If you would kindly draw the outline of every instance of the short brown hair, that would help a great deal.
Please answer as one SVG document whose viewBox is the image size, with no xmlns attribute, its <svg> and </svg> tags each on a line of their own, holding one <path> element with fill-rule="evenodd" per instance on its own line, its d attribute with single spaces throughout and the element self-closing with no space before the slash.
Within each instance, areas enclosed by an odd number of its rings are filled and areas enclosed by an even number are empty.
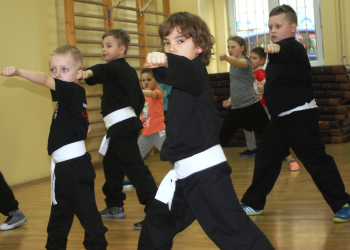
<svg viewBox="0 0 350 250">
<path fill-rule="evenodd" d="M 289 20 L 290 24 L 298 24 L 298 21 L 296 13 L 292 7 L 288 5 L 283 4 L 283 5 L 275 7 L 274 10 L 273 8 L 269 14 L 269 17 L 278 15 L 284 13 L 285 13 L 288 20 Z"/>
<path fill-rule="evenodd" d="M 146 73 L 148 73 L 152 75 L 153 77 L 153 73 L 152 69 L 148 68 L 144 68 L 143 70 L 142 68 L 141 74 Z"/>
<path fill-rule="evenodd" d="M 122 29 L 110 29 L 103 34 L 102 39 L 102 41 L 105 37 L 109 36 L 113 36 L 116 40 L 117 39 L 119 47 L 120 46 L 125 46 L 125 54 L 126 56 L 130 43 L 130 36 Z"/>
<path fill-rule="evenodd" d="M 195 46 L 203 49 L 202 53 L 198 54 L 198 58 L 206 67 L 210 62 L 211 56 L 215 54 L 213 50 L 213 46 L 215 42 L 214 38 L 211 34 L 209 28 L 205 22 L 198 16 L 187 12 L 177 12 L 170 15 L 159 27 L 159 35 L 161 42 L 167 36 L 175 29 L 182 35 L 192 38 Z"/>
<path fill-rule="evenodd" d="M 70 54 L 74 60 L 80 70 L 81 69 L 83 68 L 83 56 L 79 49 L 77 47 L 70 45 L 64 45 L 57 48 L 51 53 L 50 57 L 53 55 L 63 55 Z"/>
<path fill-rule="evenodd" d="M 245 40 L 243 38 L 239 36 L 232 36 L 228 38 L 227 41 L 231 41 L 230 40 L 235 42 L 239 44 L 239 46 L 244 46 L 243 55 L 246 56 L 247 54 L 247 48 Z"/>
<path fill-rule="evenodd" d="M 250 53 L 254 53 L 258 55 L 260 59 L 262 59 L 266 60 L 267 56 L 267 54 L 265 52 L 264 48 L 260 47 L 256 47 L 252 49 L 251 49 Z"/>
</svg>

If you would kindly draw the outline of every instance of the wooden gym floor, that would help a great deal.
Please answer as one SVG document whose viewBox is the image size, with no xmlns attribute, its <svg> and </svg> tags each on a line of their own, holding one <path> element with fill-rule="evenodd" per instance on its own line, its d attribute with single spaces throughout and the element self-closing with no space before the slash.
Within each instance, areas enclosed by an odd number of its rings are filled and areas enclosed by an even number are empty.
<svg viewBox="0 0 350 250">
<path fill-rule="evenodd" d="M 310 176 L 302 165 L 300 172 L 289 172 L 288 164 L 284 161 L 281 173 L 272 192 L 267 199 L 267 203 L 263 215 L 251 217 L 270 240 L 276 249 L 300 249 L 317 250 L 350 249 L 350 223 L 340 223 L 336 224 L 332 222 L 333 213 L 324 200 L 314 184 Z M 26 216 L 28 221 L 18 228 L 8 231 L 0 231 L 0 250 L 17 250 L 21 249 L 32 250 L 44 249 L 47 235 L 46 230 L 50 212 L 50 181 L 13 190 L 16 198 L 20 204 L 20 209 Z M 121 219 L 104 219 L 104 223 L 109 229 L 106 235 L 109 244 L 108 249 L 136 249 L 140 231 L 132 229 L 132 224 L 142 220 L 144 216 L 143 207 L 138 202 L 134 188 L 125 191 L 127 195 L 125 205 L 126 217 Z M 254 158 L 239 158 L 237 154 L 246 148 L 225 148 L 225 153 L 233 171 L 231 177 L 239 200 L 251 183 L 254 165 Z M 205 234 L 197 222 L 195 222 L 183 232 L 177 235 L 174 240 L 173 250 L 188 249 L 199 249 L 203 250 L 218 249 Z M 327 145 L 327 153 L 334 157 L 346 187 L 347 192 L 350 193 L 350 143 L 335 145 Z M 171 167 L 168 163 L 159 161 L 159 153 L 149 157 L 145 162 L 150 168 L 158 185 Z M 84 231 L 76 217 L 69 235 L 68 249 L 73 250 L 85 249 L 82 244 Z M 103 194 L 101 188 L 104 182 L 103 168 L 95 170 L 97 175 L 95 183 L 97 205 L 100 210 L 105 207 Z M 0 214 L 0 223 L 7 218 Z"/>
</svg>

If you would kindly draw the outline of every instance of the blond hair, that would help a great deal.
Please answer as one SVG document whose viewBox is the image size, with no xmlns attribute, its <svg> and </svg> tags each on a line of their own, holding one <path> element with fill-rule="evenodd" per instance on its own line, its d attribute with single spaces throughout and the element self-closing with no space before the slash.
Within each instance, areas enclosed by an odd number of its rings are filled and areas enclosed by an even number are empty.
<svg viewBox="0 0 350 250">
<path fill-rule="evenodd" d="M 69 54 L 73 58 L 79 69 L 83 69 L 83 56 L 79 49 L 74 46 L 70 45 L 64 45 L 55 49 L 50 55 L 50 57 L 54 55 L 65 55 Z"/>
</svg>

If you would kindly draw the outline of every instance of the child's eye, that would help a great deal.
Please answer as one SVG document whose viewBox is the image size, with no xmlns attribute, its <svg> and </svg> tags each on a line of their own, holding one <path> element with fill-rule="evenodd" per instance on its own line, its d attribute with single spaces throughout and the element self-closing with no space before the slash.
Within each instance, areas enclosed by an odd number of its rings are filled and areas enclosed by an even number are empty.
<svg viewBox="0 0 350 250">
<path fill-rule="evenodd" d="M 169 42 L 163 42 L 163 46 L 165 46 L 169 45 Z"/>
<path fill-rule="evenodd" d="M 107 45 L 107 48 L 110 48 L 111 46 L 112 45 Z"/>
<path fill-rule="evenodd" d="M 282 26 L 280 25 L 276 25 L 277 28 L 280 28 Z"/>
<path fill-rule="evenodd" d="M 52 68 L 51 70 L 50 68 L 50 72 L 56 72 L 56 70 Z"/>
<path fill-rule="evenodd" d="M 272 30 L 272 26 L 269 26 L 269 29 Z"/>
<path fill-rule="evenodd" d="M 62 68 L 63 73 L 64 72 L 67 72 L 69 70 L 66 68 Z"/>
<path fill-rule="evenodd" d="M 178 43 L 180 43 L 180 44 L 184 42 L 184 40 L 179 40 Z"/>
</svg>

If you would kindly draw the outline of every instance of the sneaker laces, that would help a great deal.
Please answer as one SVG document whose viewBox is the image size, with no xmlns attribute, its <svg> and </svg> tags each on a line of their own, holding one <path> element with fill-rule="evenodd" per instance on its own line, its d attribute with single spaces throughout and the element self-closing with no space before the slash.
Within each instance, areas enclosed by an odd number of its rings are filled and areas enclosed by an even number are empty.
<svg viewBox="0 0 350 250">
<path fill-rule="evenodd" d="M 15 217 L 13 216 L 9 215 L 11 216 L 8 216 L 8 217 L 5 221 L 4 223 L 8 223 Z"/>
</svg>

